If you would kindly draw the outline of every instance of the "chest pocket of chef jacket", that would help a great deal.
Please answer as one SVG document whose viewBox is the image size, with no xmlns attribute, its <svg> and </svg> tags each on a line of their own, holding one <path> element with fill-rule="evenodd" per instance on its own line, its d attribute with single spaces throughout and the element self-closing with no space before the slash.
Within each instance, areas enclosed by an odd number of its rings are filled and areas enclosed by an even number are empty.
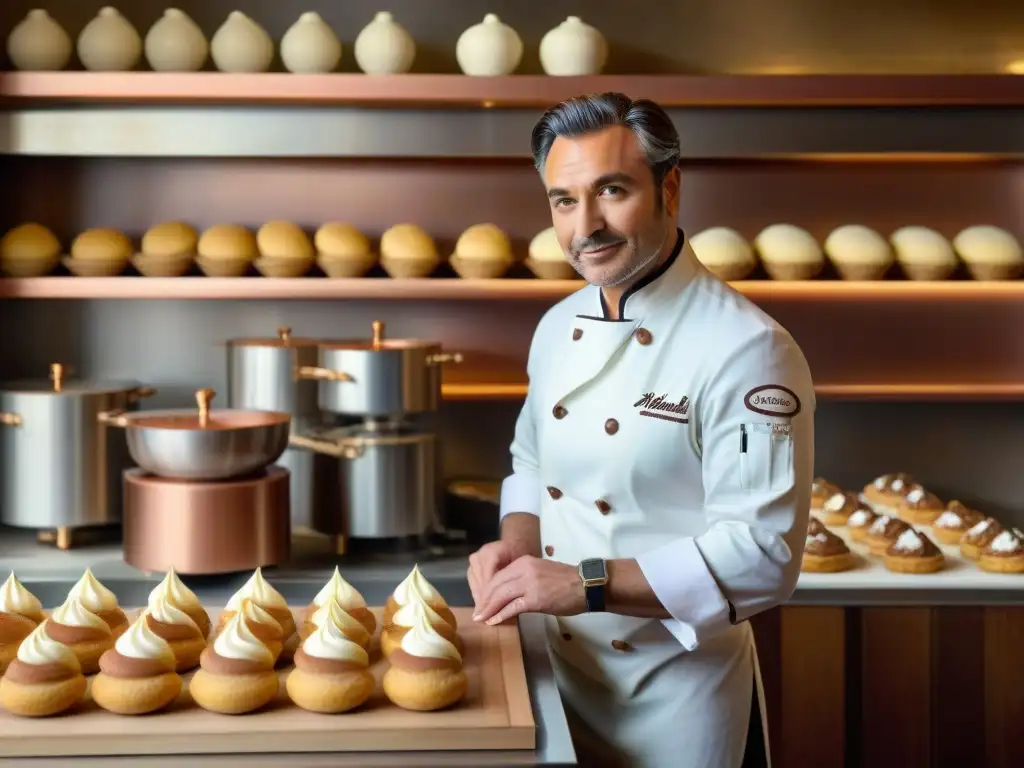
<svg viewBox="0 0 1024 768">
<path fill-rule="evenodd" d="M 740 483 L 742 488 L 749 491 L 786 490 L 792 486 L 794 481 L 792 425 L 788 423 L 748 422 L 740 425 L 739 446 L 739 459 Z"/>
</svg>

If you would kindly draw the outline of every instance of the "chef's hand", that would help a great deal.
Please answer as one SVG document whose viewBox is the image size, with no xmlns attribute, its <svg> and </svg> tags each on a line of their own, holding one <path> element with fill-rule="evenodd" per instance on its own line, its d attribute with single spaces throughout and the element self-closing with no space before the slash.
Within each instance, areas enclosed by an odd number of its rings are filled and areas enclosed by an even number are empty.
<svg viewBox="0 0 1024 768">
<path fill-rule="evenodd" d="M 485 545 L 476 552 L 470 555 L 467 576 L 472 596 L 477 610 L 482 607 L 482 601 L 486 593 L 487 586 L 495 574 L 510 564 L 523 554 L 521 546 L 516 542 L 509 540 L 498 540 Z"/>
<path fill-rule="evenodd" d="M 576 566 L 526 555 L 520 557 L 497 573 L 485 587 L 483 601 L 478 601 L 474 620 L 485 622 L 489 625 L 495 625 L 526 612 L 547 614 L 557 616 L 570 616 L 585 613 L 586 605 L 584 589 Z"/>
</svg>

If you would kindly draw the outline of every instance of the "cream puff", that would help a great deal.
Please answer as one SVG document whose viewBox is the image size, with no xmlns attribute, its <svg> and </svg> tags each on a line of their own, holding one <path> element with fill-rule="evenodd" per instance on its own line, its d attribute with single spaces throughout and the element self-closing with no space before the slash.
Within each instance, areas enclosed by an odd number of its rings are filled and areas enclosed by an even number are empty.
<svg viewBox="0 0 1024 768">
<path fill-rule="evenodd" d="M 728 227 L 711 227 L 695 234 L 689 238 L 689 243 L 700 263 L 709 271 L 722 281 L 736 281 L 746 279 L 757 266 L 757 260 L 752 247 L 740 233 Z"/>
<path fill-rule="evenodd" d="M 917 525 L 928 525 L 935 521 L 945 508 L 944 503 L 934 494 L 928 491 L 919 485 L 915 484 L 906 493 L 901 500 L 897 508 L 897 512 L 900 518 Z"/>
<path fill-rule="evenodd" d="M 805 229 L 789 224 L 773 224 L 761 231 L 754 240 L 754 247 L 771 279 L 784 281 L 813 279 L 818 276 L 825 264 L 825 257 L 817 240 Z"/>
<path fill-rule="evenodd" d="M 239 614 L 244 618 L 247 628 L 268 648 L 276 662 L 282 654 L 285 640 L 283 629 L 275 617 L 247 597 L 241 601 L 240 611 L 233 613 L 232 616 Z M 222 615 L 217 627 L 214 631 L 214 639 L 227 627 Z"/>
<path fill-rule="evenodd" d="M 868 508 L 862 506 L 852 513 L 847 520 L 846 525 L 847 531 L 851 539 L 856 542 L 862 542 L 864 541 L 871 526 L 877 518 L 879 516 Z"/>
<path fill-rule="evenodd" d="M 176 660 L 175 669 L 178 673 L 186 672 L 198 666 L 200 656 L 207 643 L 201 629 L 188 613 L 169 602 L 163 592 L 154 597 L 151 595 L 149 605 L 146 611 L 148 626 L 154 633 L 168 644 Z"/>
<path fill-rule="evenodd" d="M 457 629 L 457 620 L 445 600 L 433 585 L 429 583 L 419 570 L 417 563 L 410 573 L 396 588 L 386 603 L 383 619 L 385 624 L 390 623 L 392 615 L 401 607 L 407 604 L 417 597 L 424 601 L 452 627 Z"/>
<path fill-rule="evenodd" d="M 88 684 L 75 653 L 68 647 L 48 636 L 47 623 L 39 624 L 19 646 L 16 657 L 10 664 L 0 683 L 0 706 L 15 715 L 40 717 L 53 715 L 66 711 L 83 700 Z"/>
<path fill-rule="evenodd" d="M 77 657 L 83 674 L 90 675 L 99 671 L 99 660 L 102 654 L 114 646 L 115 637 L 108 622 L 85 608 L 77 598 L 71 598 L 55 610 L 43 625 L 47 627 L 47 634 L 53 639 L 68 646 Z"/>
<path fill-rule="evenodd" d="M 171 606 L 187 614 L 199 629 L 204 639 L 209 636 L 211 628 L 211 621 L 208 614 L 195 593 L 185 586 L 172 567 L 167 573 L 164 578 L 150 593 L 147 603 L 151 606 L 157 601 L 163 600 Z"/>
<path fill-rule="evenodd" d="M 945 557 L 935 544 L 924 534 L 909 527 L 900 534 L 885 552 L 883 562 L 886 568 L 891 571 L 900 573 L 919 574 L 933 573 L 942 569 L 945 564 Z"/>
<path fill-rule="evenodd" d="M 890 236 L 890 242 L 902 271 L 912 280 L 935 281 L 948 279 L 956 270 L 960 262 L 949 241 L 941 234 L 930 228 L 918 226 L 907 226 L 894 231 Z"/>
<path fill-rule="evenodd" d="M 454 645 L 461 651 L 461 645 L 455 628 L 446 622 L 442 616 L 423 600 L 417 597 L 400 608 L 393 614 L 389 623 L 383 628 L 381 636 L 381 649 L 384 656 L 389 657 L 394 650 L 400 646 L 402 638 L 413 627 L 421 622 L 426 621 L 439 634 Z"/>
<path fill-rule="evenodd" d="M 100 659 L 100 673 L 92 680 L 91 695 L 98 706 L 113 713 L 124 715 L 142 715 L 161 710 L 177 699 L 182 689 L 182 679 L 176 671 L 177 659 L 169 643 L 154 632 L 148 622 L 148 608 L 117 640 L 114 647 L 104 653 Z"/>
<path fill-rule="evenodd" d="M 970 528 L 964 533 L 959 542 L 959 551 L 962 556 L 969 559 L 976 560 L 980 557 L 981 551 L 985 548 L 1005 529 L 995 518 L 987 517 Z"/>
<path fill-rule="evenodd" d="M 315 712 L 333 714 L 349 711 L 363 704 L 373 693 L 377 682 L 369 670 L 369 657 L 367 651 L 348 637 L 332 621 L 326 621 L 304 640 L 294 656 L 295 669 L 290 672 L 286 680 L 286 690 L 291 700 L 303 709 Z"/>
<path fill-rule="evenodd" d="M 224 714 L 243 714 L 260 709 L 276 697 L 279 690 L 279 679 L 274 669 L 275 657 L 267 647 L 249 628 L 244 616 L 236 612 L 209 646 L 202 652 L 199 670 L 195 672 L 189 687 L 193 700 L 204 709 Z"/>
<path fill-rule="evenodd" d="M 865 499 L 876 511 L 882 514 L 894 514 L 903 496 L 915 483 L 911 476 L 905 473 L 894 473 L 880 476 L 862 490 L 862 494 Z"/>
<path fill-rule="evenodd" d="M 965 533 L 976 524 L 984 520 L 984 515 L 980 512 L 970 508 L 958 501 L 952 499 L 947 507 L 935 520 L 932 525 L 932 532 L 936 539 L 945 544 L 957 545 Z"/>
<path fill-rule="evenodd" d="M 856 558 L 841 538 L 825 528 L 813 533 L 809 531 L 805 541 L 805 547 L 801 567 L 801 571 L 820 573 L 833 573 L 848 570 L 854 567 L 856 563 Z"/>
<path fill-rule="evenodd" d="M 846 280 L 859 281 L 868 281 L 881 280 L 894 262 L 894 256 L 889 242 L 876 231 L 868 227 L 857 224 L 839 226 L 829 234 L 823 245 L 825 253 L 841 277 Z"/>
<path fill-rule="evenodd" d="M 829 526 L 845 526 L 850 516 L 857 510 L 865 507 L 856 494 L 845 492 L 840 492 L 833 495 L 827 499 L 822 508 L 822 513 L 823 522 Z"/>
<path fill-rule="evenodd" d="M 70 590 L 65 601 L 78 600 L 86 610 L 98 616 L 108 624 L 115 638 L 122 632 L 126 630 L 129 624 L 128 618 L 120 607 L 115 594 L 99 582 L 88 567 L 80 580 Z"/>
<path fill-rule="evenodd" d="M 389 659 L 390 665 L 383 678 L 383 690 L 388 699 L 398 706 L 408 710 L 423 711 L 439 710 L 455 704 L 465 696 L 468 686 L 467 678 L 462 668 L 462 657 L 455 645 L 442 637 L 424 617 L 402 637 L 399 647 L 393 650 Z"/>
<path fill-rule="evenodd" d="M 972 277 L 977 280 L 1009 280 L 1018 278 L 1024 271 L 1024 249 L 1013 234 L 1004 229 L 989 225 L 977 225 L 968 227 L 957 234 L 952 241 L 953 247 L 965 264 Z"/>
<path fill-rule="evenodd" d="M 300 635 L 303 641 L 325 623 L 331 623 L 338 627 L 341 632 L 351 640 L 365 649 L 369 648 L 372 637 L 363 624 L 347 612 L 341 606 L 333 597 L 329 597 L 322 606 L 310 615 L 303 625 Z"/>
<path fill-rule="evenodd" d="M 45 618 L 40 601 L 20 583 L 13 570 L 0 588 L 0 612 L 17 614 L 31 621 L 36 625 L 42 623 Z"/>
<path fill-rule="evenodd" d="M 901 534 L 912 529 L 907 523 L 897 518 L 886 515 L 881 515 L 872 523 L 864 537 L 864 541 L 873 555 L 883 555 L 886 551 L 898 538 Z"/>
<path fill-rule="evenodd" d="M 307 620 L 332 597 L 344 611 L 361 623 L 369 634 L 374 635 L 376 628 L 376 618 L 373 612 L 368 608 L 363 596 L 342 577 L 337 565 L 331 578 L 317 594 L 308 609 Z"/>
<path fill-rule="evenodd" d="M 814 479 L 812 486 L 811 509 L 811 513 L 820 513 L 825 502 L 834 495 L 842 493 L 844 489 L 822 478 L 819 477 Z"/>
<path fill-rule="evenodd" d="M 978 561 L 979 567 L 987 572 L 1014 574 L 1024 574 L 1024 532 L 1016 528 L 1000 532 L 981 552 Z"/>
<path fill-rule="evenodd" d="M 294 617 L 284 597 L 265 580 L 262 574 L 261 568 L 257 568 L 250 578 L 229 600 L 220 616 L 218 624 L 222 627 L 240 610 L 241 604 L 244 599 L 250 599 L 259 607 L 274 617 L 282 629 L 284 639 L 288 638 L 296 629 Z"/>
</svg>

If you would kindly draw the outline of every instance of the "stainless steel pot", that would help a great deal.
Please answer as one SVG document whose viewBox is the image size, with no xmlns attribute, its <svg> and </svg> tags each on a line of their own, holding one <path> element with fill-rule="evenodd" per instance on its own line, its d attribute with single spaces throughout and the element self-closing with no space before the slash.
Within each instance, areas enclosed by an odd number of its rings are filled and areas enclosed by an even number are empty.
<svg viewBox="0 0 1024 768">
<path fill-rule="evenodd" d="M 65 532 L 72 528 L 115 523 L 121 519 L 122 473 L 133 465 L 123 440 L 107 434 L 100 424 L 100 415 L 113 410 L 130 411 L 135 409 L 139 400 L 154 394 L 155 390 L 130 381 L 100 382 L 65 380 L 65 367 L 54 362 L 49 381 L 7 383 L 0 392 L 0 521 L 13 526 Z M 68 537 L 58 535 L 60 546 Z"/>
<path fill-rule="evenodd" d="M 436 411 L 441 400 L 441 364 L 449 362 L 461 362 L 462 355 L 443 353 L 440 343 L 407 339 L 385 339 L 383 321 L 373 321 L 371 339 L 324 342 L 319 346 L 319 366 L 298 371 L 300 377 L 320 379 L 318 403 L 322 410 L 338 414 L 376 418 L 396 417 Z"/>
<path fill-rule="evenodd" d="M 199 389 L 196 394 L 198 411 L 188 410 L 151 411 L 132 414 L 112 412 L 98 414 L 98 422 L 126 429 L 128 450 L 135 461 L 142 469 L 164 478 L 184 480 L 217 480 L 242 477 L 252 474 L 274 463 L 288 446 L 291 415 L 283 412 L 224 409 L 211 412 L 210 404 L 216 393 L 211 389 Z"/>
<path fill-rule="evenodd" d="M 278 328 L 278 337 L 262 339 L 238 339 L 228 341 L 228 408 L 286 412 L 299 419 L 314 419 L 319 416 L 317 381 L 297 375 L 299 371 L 316 369 L 318 362 L 318 340 L 293 337 L 289 327 Z"/>
<path fill-rule="evenodd" d="M 292 443 L 344 459 L 339 466 L 341 499 L 339 507 L 317 506 L 312 526 L 321 533 L 347 536 L 354 539 L 383 539 L 421 537 L 436 526 L 439 495 L 439 444 L 434 434 L 394 425 L 367 427 L 362 425 L 334 430 L 318 438 L 292 436 Z"/>
</svg>

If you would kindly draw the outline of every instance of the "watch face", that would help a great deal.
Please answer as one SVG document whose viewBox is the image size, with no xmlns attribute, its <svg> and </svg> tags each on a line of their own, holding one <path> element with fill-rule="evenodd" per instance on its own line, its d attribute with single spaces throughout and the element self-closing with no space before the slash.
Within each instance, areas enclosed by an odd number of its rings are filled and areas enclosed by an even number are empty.
<svg viewBox="0 0 1024 768">
<path fill-rule="evenodd" d="M 581 562 L 581 572 L 584 580 L 601 579 L 605 577 L 605 569 L 603 560 L 595 559 L 597 560 L 586 560 Z"/>
</svg>

